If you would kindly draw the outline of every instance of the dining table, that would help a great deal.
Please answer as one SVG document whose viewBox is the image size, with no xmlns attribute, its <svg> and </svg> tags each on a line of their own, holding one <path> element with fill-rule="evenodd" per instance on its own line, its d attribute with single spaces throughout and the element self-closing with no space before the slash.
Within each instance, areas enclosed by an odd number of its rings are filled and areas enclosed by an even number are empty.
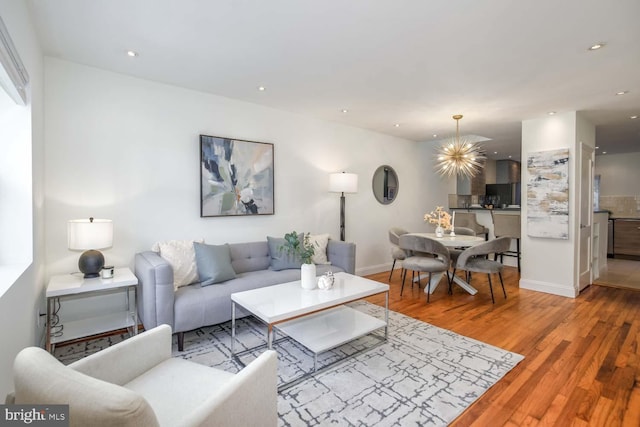
<svg viewBox="0 0 640 427">
<path fill-rule="evenodd" d="M 449 233 L 445 233 L 442 237 L 438 237 L 435 233 L 409 233 L 412 235 L 424 237 L 438 241 L 448 248 L 467 248 L 485 242 L 483 237 L 468 235 L 452 235 Z M 478 291 L 466 281 L 462 278 L 454 275 L 453 281 L 471 295 L 475 295 Z M 433 273 L 430 285 L 425 291 L 430 287 L 430 293 L 433 293 L 441 280 L 443 273 Z M 420 279 L 415 277 L 414 281 L 418 281 Z"/>
</svg>

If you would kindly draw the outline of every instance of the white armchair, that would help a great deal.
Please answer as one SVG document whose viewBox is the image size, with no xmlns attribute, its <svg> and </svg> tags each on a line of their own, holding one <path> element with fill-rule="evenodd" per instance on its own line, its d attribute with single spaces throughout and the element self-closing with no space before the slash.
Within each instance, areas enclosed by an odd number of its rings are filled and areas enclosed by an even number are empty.
<svg viewBox="0 0 640 427">
<path fill-rule="evenodd" d="M 43 349 L 29 346 L 17 355 L 14 364 L 14 379 L 15 391 L 7 397 L 7 403 L 24 404 L 69 404 L 71 426 L 276 426 L 277 422 L 277 357 L 275 351 L 267 351 L 238 373 L 233 374 L 171 356 L 171 327 L 162 325 L 66 366 Z"/>
</svg>

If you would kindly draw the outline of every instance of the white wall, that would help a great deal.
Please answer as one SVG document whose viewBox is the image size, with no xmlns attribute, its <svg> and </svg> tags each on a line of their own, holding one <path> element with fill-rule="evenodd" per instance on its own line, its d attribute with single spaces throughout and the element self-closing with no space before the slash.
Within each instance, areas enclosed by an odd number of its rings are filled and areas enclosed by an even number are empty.
<svg viewBox="0 0 640 427">
<path fill-rule="evenodd" d="M 569 148 L 569 205 L 569 240 L 539 238 L 528 236 L 526 220 L 528 209 L 524 199 L 522 206 L 522 258 L 521 263 L 522 267 L 520 283 L 521 288 L 535 290 L 563 296 L 574 297 L 578 295 L 578 285 L 576 276 L 577 262 L 576 240 L 578 229 L 577 221 L 579 209 L 577 194 L 579 177 L 578 158 L 579 142 L 582 141 L 591 146 L 595 144 L 595 128 L 574 111 L 538 119 L 523 121 L 522 132 L 522 158 L 525 163 L 529 153 L 564 148 Z M 526 191 L 526 185 L 530 177 L 527 168 L 522 167 L 523 199 Z"/>
<path fill-rule="evenodd" d="M 33 262 L 21 273 L 15 282 L 8 284 L 6 292 L 0 297 L 0 324 L 5 325 L 0 331 L 0 341 L 2 345 L 0 353 L 0 397 L 13 390 L 12 377 L 12 367 L 15 356 L 22 348 L 40 343 L 42 330 L 36 325 L 36 312 L 44 307 L 43 300 L 44 271 L 43 194 L 43 97 L 42 93 L 43 75 L 42 55 L 25 1 L 7 0 L 0 0 L 0 14 L 31 77 L 30 91 L 30 102 L 27 107 L 31 114 L 31 133 L 32 143 L 30 151 L 33 172 L 30 178 L 32 185 L 32 211 L 30 215 L 30 230 L 25 235 L 15 237 L 19 239 L 32 239 L 33 252 L 32 257 Z M 5 279 L 1 274 L 0 279 Z"/>
<path fill-rule="evenodd" d="M 640 183 L 640 151 L 634 153 L 614 154 L 600 155 L 596 157 L 595 166 L 595 175 L 601 175 L 600 192 L 600 196 L 635 196 L 640 195 L 640 189 L 637 184 Z"/>
<path fill-rule="evenodd" d="M 522 203 L 522 251 L 520 288 L 536 290 L 560 295 L 575 296 L 573 283 L 574 267 L 574 221 L 572 214 L 569 219 L 569 227 L 570 231 L 568 240 L 548 239 L 527 236 L 526 220 L 528 209 L 526 203 Z M 572 112 L 539 119 L 523 121 L 522 130 L 522 158 L 525 162 L 530 153 L 540 151 L 569 148 L 569 176 L 574 177 L 576 153 L 576 112 Z M 523 193 L 530 176 L 527 169 L 523 168 L 522 177 Z M 572 181 L 570 177 L 570 188 L 569 192 L 570 204 L 574 197 Z"/>
<path fill-rule="evenodd" d="M 444 205 L 449 188 L 441 188 L 439 178 L 433 176 L 431 158 L 426 145 L 334 123 L 324 122 L 293 114 L 208 94 L 125 76 L 56 59 L 45 58 L 46 97 L 46 249 L 48 274 L 76 271 L 79 254 L 66 249 L 66 220 L 91 216 L 114 219 L 114 247 L 104 252 L 108 264 L 132 266 L 135 252 L 148 249 L 157 240 L 204 237 L 207 242 L 215 243 L 263 240 L 268 235 L 281 235 L 292 230 L 330 233 L 338 239 L 339 195 L 328 191 L 328 174 L 339 170 L 359 174 L 359 193 L 346 195 L 346 239 L 357 243 L 357 270 L 361 274 L 385 270 L 391 265 L 386 230 L 394 224 L 414 230 L 423 228 L 422 215 L 437 202 Z M 275 216 L 199 218 L 199 134 L 204 134 L 275 143 Z M 371 190 L 371 178 L 380 164 L 390 164 L 398 173 L 400 185 L 397 201 L 385 207 L 376 201 Z"/>
</svg>

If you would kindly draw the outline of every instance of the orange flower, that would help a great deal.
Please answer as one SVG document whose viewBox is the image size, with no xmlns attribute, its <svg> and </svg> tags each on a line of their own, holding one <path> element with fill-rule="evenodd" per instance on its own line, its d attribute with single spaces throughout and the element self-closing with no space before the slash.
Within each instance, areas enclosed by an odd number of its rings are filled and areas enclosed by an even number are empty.
<svg viewBox="0 0 640 427">
<path fill-rule="evenodd" d="M 442 206 L 437 206 L 435 210 L 429 213 L 424 215 L 424 221 L 429 223 L 438 225 L 446 230 L 451 230 L 451 216 L 448 212 L 444 210 Z"/>
</svg>

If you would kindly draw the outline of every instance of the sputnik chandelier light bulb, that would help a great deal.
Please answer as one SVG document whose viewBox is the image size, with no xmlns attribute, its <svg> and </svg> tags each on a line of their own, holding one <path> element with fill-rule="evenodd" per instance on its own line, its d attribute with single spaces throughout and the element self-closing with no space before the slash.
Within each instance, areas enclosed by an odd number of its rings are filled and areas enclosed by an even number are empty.
<svg viewBox="0 0 640 427">
<path fill-rule="evenodd" d="M 485 157 L 481 146 L 477 143 L 460 139 L 459 130 L 459 121 L 464 116 L 460 115 L 454 115 L 453 118 L 456 122 L 456 134 L 455 138 L 445 142 L 444 144 L 436 149 L 436 162 L 435 167 L 437 172 L 443 176 L 464 175 L 470 177 L 475 176 L 484 166 Z"/>
</svg>

